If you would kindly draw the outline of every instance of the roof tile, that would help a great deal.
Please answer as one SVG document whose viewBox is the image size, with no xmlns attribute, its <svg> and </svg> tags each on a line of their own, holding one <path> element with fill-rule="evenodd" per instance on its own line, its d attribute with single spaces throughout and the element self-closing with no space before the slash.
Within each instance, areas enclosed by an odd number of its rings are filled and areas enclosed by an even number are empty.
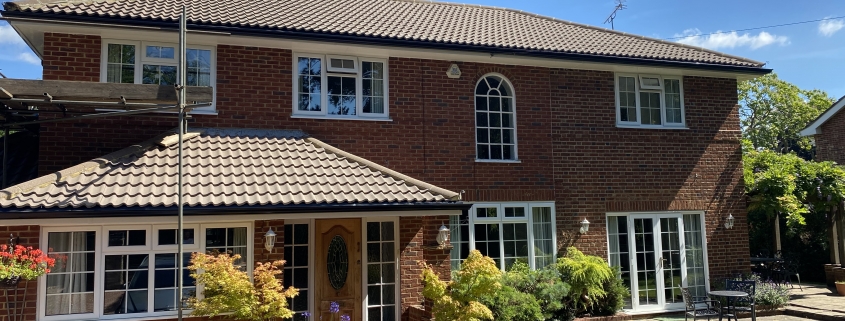
<svg viewBox="0 0 845 321">
<path fill-rule="evenodd" d="M 201 134 L 184 142 L 184 189 L 186 205 L 196 206 L 271 205 L 360 203 L 395 203 L 442 202 L 458 199 L 458 194 L 405 176 L 358 157 L 339 150 L 297 131 L 252 130 L 238 129 L 197 129 Z M 176 146 L 163 147 L 154 143 L 170 133 L 137 146 L 67 169 L 55 175 L 48 175 L 0 191 L 0 206 L 7 210 L 34 208 L 144 207 L 175 206 L 177 189 Z"/>
</svg>

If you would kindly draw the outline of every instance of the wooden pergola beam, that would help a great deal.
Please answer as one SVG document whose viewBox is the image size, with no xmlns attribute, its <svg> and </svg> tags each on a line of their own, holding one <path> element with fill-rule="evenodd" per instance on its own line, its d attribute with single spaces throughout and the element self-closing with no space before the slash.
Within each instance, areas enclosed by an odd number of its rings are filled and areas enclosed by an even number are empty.
<svg viewBox="0 0 845 321">
<path fill-rule="evenodd" d="M 123 97 L 126 101 L 162 104 L 174 104 L 179 100 L 173 86 L 142 84 L 125 84 L 75 81 L 43 80 L 0 79 L 0 99 L 45 99 L 45 92 L 55 100 L 98 101 L 118 102 Z M 186 101 L 209 102 L 213 101 L 213 88 L 205 86 L 189 86 L 186 90 L 187 94 Z"/>
</svg>

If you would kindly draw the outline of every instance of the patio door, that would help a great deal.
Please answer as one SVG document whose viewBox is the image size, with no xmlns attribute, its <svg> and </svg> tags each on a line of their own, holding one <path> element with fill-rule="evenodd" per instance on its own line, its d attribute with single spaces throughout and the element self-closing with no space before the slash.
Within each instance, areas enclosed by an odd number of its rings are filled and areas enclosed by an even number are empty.
<svg viewBox="0 0 845 321">
<path fill-rule="evenodd" d="M 660 311 L 683 309 L 683 300 L 680 289 L 688 286 L 692 293 L 704 292 L 706 287 L 704 274 L 706 267 L 703 263 L 703 251 L 700 246 L 701 240 L 700 216 L 686 214 L 637 214 L 626 216 L 608 216 L 608 222 L 610 263 L 621 268 L 623 278 L 631 289 L 631 297 L 627 307 L 637 312 Z"/>
<path fill-rule="evenodd" d="M 362 273 L 361 258 L 361 219 L 341 219 L 315 220 L 316 239 L 315 272 L 315 297 L 316 308 L 315 319 L 330 320 L 344 314 L 349 315 L 352 320 L 360 320 L 362 314 L 361 277 Z M 331 310 L 333 301 L 339 305 L 338 310 L 334 316 Z"/>
</svg>

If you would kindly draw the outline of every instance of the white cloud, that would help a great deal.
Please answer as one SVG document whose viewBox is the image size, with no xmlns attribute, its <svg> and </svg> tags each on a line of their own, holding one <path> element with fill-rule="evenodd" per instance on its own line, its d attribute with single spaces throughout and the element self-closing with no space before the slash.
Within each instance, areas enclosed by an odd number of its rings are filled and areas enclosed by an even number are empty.
<svg viewBox="0 0 845 321">
<path fill-rule="evenodd" d="M 725 32 L 717 31 L 715 34 L 703 35 L 699 29 L 687 29 L 681 34 L 675 34 L 676 42 L 696 46 L 712 49 L 743 47 L 748 47 L 753 50 L 773 44 L 786 45 L 790 44 L 788 37 L 775 35 L 762 31 L 756 35 L 745 33 L 741 35 L 734 31 L 730 32 Z"/>
<path fill-rule="evenodd" d="M 0 60 L 16 62 L 22 62 L 36 65 L 40 65 L 41 63 L 40 59 L 30 50 L 23 40 L 11 26 L 7 24 L 0 24 L 0 45 L 3 49 L 3 53 L 0 56 Z"/>
<path fill-rule="evenodd" d="M 824 20 L 819 23 L 818 28 L 819 33 L 827 37 L 829 37 L 845 27 L 845 20 L 841 19 L 834 20 Z"/>
</svg>

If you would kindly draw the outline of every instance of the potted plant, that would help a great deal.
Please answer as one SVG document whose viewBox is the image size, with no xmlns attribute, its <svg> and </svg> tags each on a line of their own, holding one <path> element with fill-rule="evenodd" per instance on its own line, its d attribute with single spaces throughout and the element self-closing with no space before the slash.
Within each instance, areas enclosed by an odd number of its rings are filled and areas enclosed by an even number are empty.
<svg viewBox="0 0 845 321">
<path fill-rule="evenodd" d="M 40 276 L 50 272 L 55 263 L 55 259 L 49 257 L 42 251 L 34 248 L 30 246 L 26 247 L 20 245 L 10 246 L 4 244 L 0 246 L 0 287 L 11 288 L 16 287 L 21 280 L 33 280 Z"/>
<path fill-rule="evenodd" d="M 839 295 L 845 296 L 845 280 L 835 281 L 837 291 Z"/>
</svg>

